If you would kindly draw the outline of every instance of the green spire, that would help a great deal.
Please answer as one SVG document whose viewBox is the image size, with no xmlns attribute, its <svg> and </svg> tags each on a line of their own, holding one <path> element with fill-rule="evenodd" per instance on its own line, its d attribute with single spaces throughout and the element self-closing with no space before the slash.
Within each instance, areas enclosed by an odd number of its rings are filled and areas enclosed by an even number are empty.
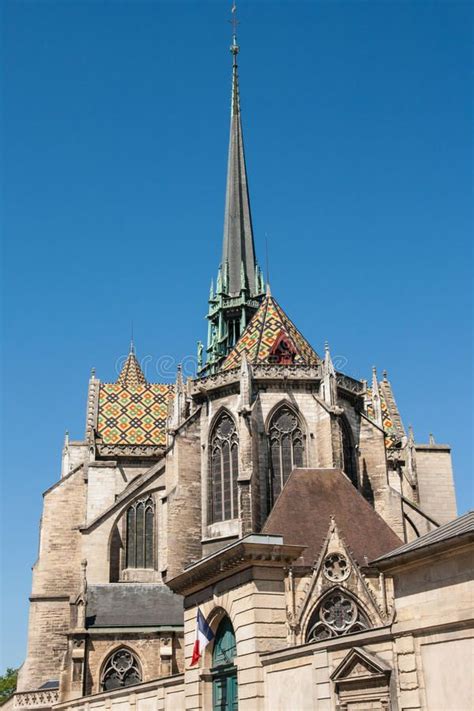
<svg viewBox="0 0 474 711">
<path fill-rule="evenodd" d="M 230 49 L 232 56 L 232 83 L 231 116 L 226 192 L 222 261 L 217 276 L 215 293 L 211 287 L 209 301 L 208 321 L 207 362 L 197 369 L 201 375 L 215 372 L 237 341 L 264 296 L 263 276 L 256 262 L 253 232 L 243 140 L 237 56 L 239 52 L 236 30 L 235 4 L 232 12 L 233 24 L 232 43 Z"/>
</svg>

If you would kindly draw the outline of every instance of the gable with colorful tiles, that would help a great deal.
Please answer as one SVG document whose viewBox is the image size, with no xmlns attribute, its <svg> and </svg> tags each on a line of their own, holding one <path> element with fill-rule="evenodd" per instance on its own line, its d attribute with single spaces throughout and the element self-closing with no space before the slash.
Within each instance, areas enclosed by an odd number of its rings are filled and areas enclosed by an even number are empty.
<svg viewBox="0 0 474 711">
<path fill-rule="evenodd" d="M 268 295 L 259 307 L 242 334 L 236 345 L 226 358 L 222 366 L 222 370 L 228 370 L 239 366 L 244 352 L 249 362 L 253 364 L 272 362 L 272 349 L 283 337 L 287 340 L 293 354 L 293 365 L 310 365 L 319 363 L 321 359 L 308 342 L 285 313 L 274 298 Z"/>
</svg>

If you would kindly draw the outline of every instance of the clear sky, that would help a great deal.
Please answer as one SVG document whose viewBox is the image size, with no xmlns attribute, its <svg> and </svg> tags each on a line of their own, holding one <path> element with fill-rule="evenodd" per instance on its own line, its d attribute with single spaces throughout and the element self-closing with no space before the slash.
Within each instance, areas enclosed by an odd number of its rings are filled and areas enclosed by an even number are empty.
<svg viewBox="0 0 474 711">
<path fill-rule="evenodd" d="M 3 7 L 3 314 L 3 524 L 3 667 L 18 665 L 24 657 L 32 563 L 36 558 L 43 491 L 58 479 L 64 430 L 79 440 L 84 432 L 87 382 L 92 365 L 102 380 L 115 380 L 117 359 L 127 353 L 132 319 L 138 356 L 147 359 L 149 380 L 169 379 L 176 362 L 195 355 L 197 340 L 206 336 L 204 316 L 210 279 L 217 270 L 221 247 L 231 83 L 229 2 L 4 0 Z M 319 352 L 327 338 L 339 366 L 352 376 L 370 378 L 372 364 L 387 370 L 406 426 L 411 423 L 418 441 L 427 441 L 429 432 L 452 445 L 459 513 L 472 506 L 471 276 L 472 74 L 472 4 L 468 2 L 332 2 L 275 2 L 240 0 L 239 11 L 241 101 L 256 242 L 261 263 L 265 261 L 264 233 L 268 232 L 272 293 Z"/>
</svg>

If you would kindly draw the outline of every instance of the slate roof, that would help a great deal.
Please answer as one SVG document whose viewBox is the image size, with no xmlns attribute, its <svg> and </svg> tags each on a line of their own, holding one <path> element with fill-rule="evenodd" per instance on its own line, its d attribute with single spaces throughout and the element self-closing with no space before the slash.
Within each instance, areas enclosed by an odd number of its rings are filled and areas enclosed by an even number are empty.
<svg viewBox="0 0 474 711">
<path fill-rule="evenodd" d="M 100 585 L 92 585 L 88 587 L 87 594 L 86 627 L 89 628 L 180 626 L 184 625 L 183 610 L 183 600 L 181 596 L 175 594 L 166 586 L 159 584 L 115 583 Z"/>
<path fill-rule="evenodd" d="M 432 546 L 471 534 L 471 536 L 474 540 L 474 511 L 471 511 L 459 517 L 410 542 L 405 544 L 378 558 L 373 562 L 376 564 L 383 561 L 387 561 L 409 553 L 422 552 L 426 549 Z"/>
<path fill-rule="evenodd" d="M 256 262 L 248 184 L 241 119 L 237 59 L 238 48 L 235 49 L 233 67 L 231 115 L 230 137 L 228 159 L 224 224 L 222 266 L 228 270 L 228 282 L 227 287 L 229 295 L 239 295 L 241 290 L 241 269 L 244 272 L 251 294 L 257 293 L 258 289 L 255 280 Z"/>
<path fill-rule="evenodd" d="M 399 538 L 356 489 L 342 472 L 336 469 L 295 469 L 291 474 L 275 504 L 263 528 L 262 533 L 283 535 L 285 544 L 304 544 L 308 546 L 297 563 L 306 566 L 312 566 L 318 557 L 329 530 L 330 521 L 333 515 L 339 531 L 352 554 L 360 565 L 367 565 L 369 561 L 390 551 L 402 543 Z"/>
<path fill-rule="evenodd" d="M 228 370 L 239 366 L 242 360 L 242 356 L 245 351 L 248 360 L 251 364 L 266 363 L 271 362 L 270 356 L 272 348 L 282 335 L 294 346 L 294 365 L 310 365 L 320 363 L 321 359 L 309 343 L 299 331 L 280 306 L 274 297 L 267 295 L 252 318 L 236 344 L 223 363 L 222 370 Z"/>
</svg>

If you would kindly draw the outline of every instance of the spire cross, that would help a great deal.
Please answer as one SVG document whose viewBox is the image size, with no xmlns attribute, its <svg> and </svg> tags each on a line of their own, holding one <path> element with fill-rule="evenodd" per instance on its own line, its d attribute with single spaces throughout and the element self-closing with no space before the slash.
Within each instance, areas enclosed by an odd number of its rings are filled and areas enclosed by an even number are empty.
<svg viewBox="0 0 474 711">
<path fill-rule="evenodd" d="M 234 66 L 236 66 L 237 60 L 236 56 L 239 51 L 239 47 L 237 43 L 237 25 L 239 24 L 239 20 L 237 18 L 237 8 L 235 0 L 234 1 L 231 9 L 232 17 L 229 21 L 232 26 L 232 44 L 230 50 L 233 55 L 233 60 Z"/>
</svg>

